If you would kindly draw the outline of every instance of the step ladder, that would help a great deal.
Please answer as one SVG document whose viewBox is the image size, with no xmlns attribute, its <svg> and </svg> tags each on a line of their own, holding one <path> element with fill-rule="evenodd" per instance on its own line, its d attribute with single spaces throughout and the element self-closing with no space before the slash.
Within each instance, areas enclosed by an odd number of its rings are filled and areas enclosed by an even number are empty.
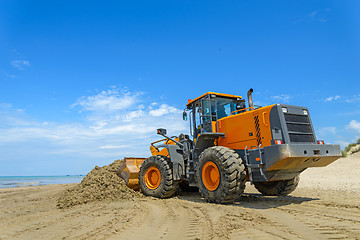
<svg viewBox="0 0 360 240">
<path fill-rule="evenodd" d="M 247 150 L 247 146 L 245 147 L 244 152 L 245 163 L 248 170 L 250 181 L 251 184 L 253 184 L 253 170 L 258 169 L 259 169 L 261 175 L 266 181 L 268 180 L 265 174 L 263 169 L 265 165 L 265 164 L 263 161 L 262 154 L 264 154 L 264 152 L 262 148 L 261 149 L 261 144 L 255 149 Z M 250 164 L 250 161 L 248 157 L 249 156 L 251 151 L 258 151 L 260 160 L 259 159 L 259 164 Z"/>
</svg>

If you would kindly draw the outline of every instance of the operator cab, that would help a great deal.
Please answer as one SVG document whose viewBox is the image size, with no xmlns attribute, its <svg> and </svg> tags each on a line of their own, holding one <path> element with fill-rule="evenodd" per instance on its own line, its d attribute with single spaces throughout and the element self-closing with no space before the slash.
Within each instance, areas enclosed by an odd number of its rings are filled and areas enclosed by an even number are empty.
<svg viewBox="0 0 360 240">
<path fill-rule="evenodd" d="M 243 109 L 245 109 L 245 100 L 240 96 L 210 92 L 208 92 L 193 100 L 189 99 L 183 114 L 185 120 L 187 119 L 187 115 L 186 111 L 189 111 L 190 119 L 190 132 L 195 140 L 198 136 L 198 135 L 206 132 L 218 132 L 217 121 L 222 118 L 230 116 L 230 115 L 239 113 Z"/>
</svg>

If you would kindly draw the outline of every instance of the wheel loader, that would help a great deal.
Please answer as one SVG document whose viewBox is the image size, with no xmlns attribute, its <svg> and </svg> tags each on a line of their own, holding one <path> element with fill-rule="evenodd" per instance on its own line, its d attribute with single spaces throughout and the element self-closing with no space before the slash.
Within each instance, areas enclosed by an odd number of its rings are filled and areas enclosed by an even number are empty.
<svg viewBox="0 0 360 240">
<path fill-rule="evenodd" d="M 249 180 L 262 195 L 278 196 L 290 194 L 297 187 L 300 173 L 310 167 L 324 167 L 341 157 L 340 146 L 336 145 L 324 144 L 323 140 L 317 140 L 308 109 L 304 107 L 282 104 L 275 104 L 263 107 L 259 106 L 254 106 L 252 98 L 252 88 L 247 92 L 248 108 L 245 104 L 245 100 L 240 96 L 212 92 L 208 92 L 194 99 L 189 99 L 183 114 L 183 119 L 189 121 L 190 135 L 182 134 L 178 136 L 168 137 L 165 129 L 159 128 L 156 132 L 164 138 L 151 144 L 150 149 L 152 155 L 148 158 L 126 158 L 118 172 L 119 176 L 125 180 L 130 188 L 141 191 L 144 195 L 162 198 L 171 197 L 179 187 L 183 190 L 199 190 L 201 194 L 208 202 L 221 203 L 230 203 L 239 199 L 245 188 L 245 183 Z"/>
</svg>

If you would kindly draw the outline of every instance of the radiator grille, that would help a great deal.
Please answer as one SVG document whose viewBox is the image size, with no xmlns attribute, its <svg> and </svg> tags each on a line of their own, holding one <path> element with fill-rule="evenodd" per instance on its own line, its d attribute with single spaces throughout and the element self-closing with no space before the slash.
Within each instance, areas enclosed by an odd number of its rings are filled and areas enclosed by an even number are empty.
<svg viewBox="0 0 360 240">
<path fill-rule="evenodd" d="M 309 135 L 295 134 L 289 133 L 290 141 L 293 142 L 314 142 L 314 138 L 313 135 Z"/>
<path fill-rule="evenodd" d="M 307 115 L 301 115 L 285 113 L 285 118 L 286 122 L 294 122 L 305 123 L 309 123 L 309 119 Z"/>
<path fill-rule="evenodd" d="M 312 133 L 312 129 L 310 125 L 306 124 L 287 123 L 287 125 L 288 131 L 297 132 L 308 133 Z"/>
<path fill-rule="evenodd" d="M 288 130 L 290 141 L 291 142 L 315 142 L 315 139 L 309 117 L 306 115 L 300 115 L 296 114 L 284 113 L 285 117 L 285 119 Z"/>
</svg>

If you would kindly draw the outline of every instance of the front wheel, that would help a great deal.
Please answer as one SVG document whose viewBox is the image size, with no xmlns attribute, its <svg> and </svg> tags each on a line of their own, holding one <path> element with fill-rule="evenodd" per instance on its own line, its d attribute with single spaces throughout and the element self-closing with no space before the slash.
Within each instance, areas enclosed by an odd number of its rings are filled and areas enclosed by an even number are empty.
<svg viewBox="0 0 360 240">
<path fill-rule="evenodd" d="M 225 147 L 219 146 L 214 146 L 204 150 L 200 156 L 196 175 L 199 189 L 201 194 L 208 202 L 223 203 L 231 203 L 238 199 L 239 199 L 245 188 L 245 184 L 246 182 L 244 166 L 240 157 L 235 151 Z"/>
<path fill-rule="evenodd" d="M 143 194 L 147 196 L 151 196 L 159 198 L 165 198 L 170 197 L 176 192 L 178 185 L 178 181 L 173 180 L 172 170 L 171 163 L 170 159 L 165 156 L 156 155 L 148 158 L 144 161 L 140 168 L 139 175 L 139 186 Z"/>
<path fill-rule="evenodd" d="M 289 180 L 270 181 L 268 182 L 254 182 L 254 185 L 257 190 L 261 193 L 266 196 L 284 196 L 289 194 L 295 190 L 298 184 L 299 180 L 299 176 L 296 176 L 296 177 Z"/>
</svg>

